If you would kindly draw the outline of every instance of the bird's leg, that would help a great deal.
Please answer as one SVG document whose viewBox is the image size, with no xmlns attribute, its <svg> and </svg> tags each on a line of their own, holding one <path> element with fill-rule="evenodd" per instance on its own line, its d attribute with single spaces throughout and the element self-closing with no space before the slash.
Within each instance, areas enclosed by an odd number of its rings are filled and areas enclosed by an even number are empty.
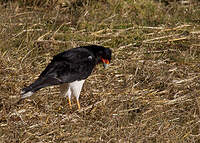
<svg viewBox="0 0 200 143">
<path fill-rule="evenodd" d="M 80 106 L 79 99 L 75 99 L 77 100 L 78 109 L 80 110 Z"/>
<path fill-rule="evenodd" d="M 72 98 L 68 97 L 68 101 L 70 109 L 72 109 L 71 99 Z"/>
<path fill-rule="evenodd" d="M 71 83 L 70 82 L 70 86 L 69 84 L 71 90 L 73 94 L 74 97 L 75 95 L 77 102 L 78 108 L 80 111 L 80 106 L 79 99 L 80 93 L 85 80 L 80 80 L 82 81 L 75 81 Z"/>
<path fill-rule="evenodd" d="M 69 102 L 70 109 L 72 109 L 71 98 L 71 90 L 68 84 L 67 83 L 65 84 L 60 85 L 60 88 L 61 94 L 65 96 L 66 97 L 68 97 L 68 104 Z"/>
<path fill-rule="evenodd" d="M 69 86 L 67 93 L 68 99 L 68 101 L 70 109 L 72 109 L 71 98 L 71 90 Z"/>
</svg>

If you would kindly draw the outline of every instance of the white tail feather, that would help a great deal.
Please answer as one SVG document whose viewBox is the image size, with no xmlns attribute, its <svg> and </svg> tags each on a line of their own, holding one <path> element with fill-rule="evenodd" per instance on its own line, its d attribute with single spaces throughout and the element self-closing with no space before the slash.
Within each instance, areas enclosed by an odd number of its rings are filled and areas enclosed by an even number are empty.
<svg viewBox="0 0 200 143">
<path fill-rule="evenodd" d="M 31 97 L 30 96 L 34 93 L 30 91 L 26 93 L 25 94 L 23 90 L 21 93 L 21 98 Z"/>
</svg>

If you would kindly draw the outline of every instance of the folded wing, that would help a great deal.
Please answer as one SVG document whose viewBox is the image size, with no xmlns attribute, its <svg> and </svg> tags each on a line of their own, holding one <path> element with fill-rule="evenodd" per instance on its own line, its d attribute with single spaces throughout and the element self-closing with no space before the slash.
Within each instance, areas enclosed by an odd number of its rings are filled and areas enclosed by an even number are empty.
<svg viewBox="0 0 200 143">
<path fill-rule="evenodd" d="M 70 83 L 70 82 L 82 80 L 87 78 L 91 73 L 96 64 L 95 56 L 89 51 L 87 49 L 81 48 L 75 48 L 77 49 L 72 49 L 54 56 L 53 60 L 51 62 L 40 75 L 39 77 L 34 83 L 27 87 L 22 90 L 22 99 L 24 95 L 24 97 L 26 97 L 26 93 L 30 92 L 33 93 L 42 88 L 53 85 L 57 85 L 65 83 Z"/>
</svg>

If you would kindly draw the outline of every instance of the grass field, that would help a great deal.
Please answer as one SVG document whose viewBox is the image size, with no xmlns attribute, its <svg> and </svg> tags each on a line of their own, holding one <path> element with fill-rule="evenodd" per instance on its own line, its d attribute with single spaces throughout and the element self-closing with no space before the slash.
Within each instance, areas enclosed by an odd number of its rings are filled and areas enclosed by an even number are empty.
<svg viewBox="0 0 200 143">
<path fill-rule="evenodd" d="M 76 0 L 70 1 L 38 0 L 32 1 L 20 0 L 16 2 L 6 0 L 0 4 L 0 126 L 0 143 L 14 143 L 73 142 L 142 143 L 200 143 L 200 36 L 200 2 L 193 0 L 164 3 L 158 1 L 148 0 Z M 96 44 L 111 48 L 113 52 L 112 61 L 108 69 L 104 70 L 102 65 L 98 65 L 85 83 L 80 97 L 81 111 L 77 110 L 76 100 L 72 102 L 73 109 L 70 109 L 67 100 L 59 94 L 59 87 L 49 87 L 39 91 L 31 97 L 19 102 L 21 89 L 34 81 L 51 60 L 52 56 L 67 49 L 89 44 Z"/>
</svg>

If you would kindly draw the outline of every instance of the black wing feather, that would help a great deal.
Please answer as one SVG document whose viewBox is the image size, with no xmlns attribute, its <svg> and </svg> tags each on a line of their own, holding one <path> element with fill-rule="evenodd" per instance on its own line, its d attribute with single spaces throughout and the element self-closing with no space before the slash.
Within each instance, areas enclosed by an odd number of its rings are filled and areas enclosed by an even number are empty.
<svg viewBox="0 0 200 143">
<path fill-rule="evenodd" d="M 89 50 L 82 48 L 75 48 L 59 54 L 55 56 L 51 62 L 40 75 L 38 79 L 28 87 L 24 88 L 22 92 L 23 93 L 22 97 L 26 93 L 30 91 L 35 92 L 40 89 L 48 86 L 61 84 L 64 83 L 69 83 L 78 80 L 82 80 L 87 78 L 91 73 L 96 64 L 95 56 Z"/>
<path fill-rule="evenodd" d="M 55 77 L 60 79 L 61 80 L 65 80 L 62 82 L 69 82 L 67 81 L 68 79 L 70 83 L 71 82 L 75 80 L 79 80 L 87 78 L 91 73 L 96 63 L 94 55 L 89 51 L 87 49 L 81 48 L 75 48 L 61 53 L 55 56 L 51 62 L 46 68 L 40 75 L 39 77 L 51 76 L 55 76 Z M 69 76 L 71 77 L 66 77 Z"/>
</svg>

